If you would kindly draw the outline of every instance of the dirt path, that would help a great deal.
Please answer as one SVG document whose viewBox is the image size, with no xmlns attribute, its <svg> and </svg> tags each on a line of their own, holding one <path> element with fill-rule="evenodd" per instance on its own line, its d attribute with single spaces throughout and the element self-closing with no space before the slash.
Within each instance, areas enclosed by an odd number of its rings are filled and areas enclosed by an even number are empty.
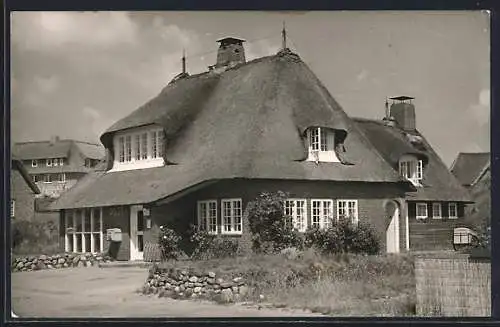
<svg viewBox="0 0 500 327">
<path fill-rule="evenodd" d="M 135 292 L 143 283 L 147 275 L 146 270 L 141 268 L 111 268 L 105 269 L 93 268 L 79 268 L 12 273 L 12 308 L 15 314 L 21 317 L 145 317 L 264 317 L 301 316 L 317 316 L 319 315 L 304 311 L 264 308 L 260 310 L 255 307 L 246 307 L 242 305 L 232 305 L 226 306 L 200 301 L 184 301 L 140 295 Z"/>
</svg>

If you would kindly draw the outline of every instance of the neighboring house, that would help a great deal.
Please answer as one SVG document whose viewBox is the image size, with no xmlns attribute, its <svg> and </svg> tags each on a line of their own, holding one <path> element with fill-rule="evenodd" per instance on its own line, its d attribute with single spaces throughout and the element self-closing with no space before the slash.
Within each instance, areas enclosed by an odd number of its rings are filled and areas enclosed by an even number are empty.
<svg viewBox="0 0 500 327">
<path fill-rule="evenodd" d="M 21 161 L 17 158 L 13 156 L 11 163 L 10 191 L 11 195 L 10 206 L 10 217 L 17 220 L 26 220 L 30 221 L 34 218 L 35 204 L 35 195 L 40 193 L 39 189 L 29 176 Z"/>
<path fill-rule="evenodd" d="M 458 181 L 468 189 L 475 203 L 467 213 L 469 217 L 465 222 L 466 226 L 478 231 L 483 232 L 490 226 L 491 212 L 491 161 L 489 152 L 483 152 L 479 153 L 459 153 L 457 157 L 454 161 L 450 169 Z"/>
<path fill-rule="evenodd" d="M 490 167 L 490 152 L 468 153 L 460 152 L 457 157 L 451 165 L 450 170 L 459 182 L 465 187 L 469 189 L 473 188 L 482 178 L 488 178 Z"/>
<path fill-rule="evenodd" d="M 100 145 L 79 141 L 67 139 L 60 139 L 56 136 L 47 141 L 23 142 L 15 143 L 13 150 L 22 161 L 31 178 L 41 190 L 41 196 L 55 198 L 59 197 L 61 193 L 71 188 L 77 181 L 90 172 L 94 170 L 95 166 L 104 158 L 104 150 Z"/>
<path fill-rule="evenodd" d="M 402 96 L 391 98 L 393 102 L 391 106 L 386 102 L 386 117 L 382 120 L 375 120 L 356 118 L 355 121 L 390 166 L 415 185 L 416 191 L 408 192 L 406 196 L 406 219 L 408 220 L 409 246 L 412 250 L 427 250 L 452 249 L 453 230 L 457 225 L 461 225 L 465 215 L 467 205 L 471 203 L 471 198 L 466 190 L 457 181 L 432 147 L 417 129 L 415 107 L 411 97 Z"/>
<path fill-rule="evenodd" d="M 100 138 L 107 152 L 107 170 L 92 172 L 56 201 L 52 208 L 61 210 L 61 245 L 66 251 L 96 252 L 111 248 L 119 260 L 142 260 L 147 243 L 156 243 L 160 225 L 167 226 L 184 235 L 192 223 L 218 236 L 237 239 L 242 249 L 248 250 L 252 242 L 245 207 L 262 192 L 283 191 L 291 195 L 285 203 L 285 212 L 292 216 L 295 227 L 302 231 L 311 226 L 327 227 L 331 220 L 345 215 L 355 222 L 369 222 L 381 240 L 384 252 L 399 252 L 409 250 L 409 231 L 406 213 L 407 193 L 421 188 L 400 176 L 398 169 L 383 156 L 361 129 L 363 124 L 352 121 L 305 63 L 287 48 L 277 54 L 245 62 L 243 39 L 225 38 L 218 41 L 220 45 L 216 64 L 207 72 L 190 76 L 184 69 L 155 98 L 114 124 Z M 458 216 L 462 207 L 462 197 L 446 193 L 446 200 L 454 199 Z M 117 227 L 121 233 L 116 242 L 109 242 L 107 231 Z M 424 174 L 442 174 L 441 169 L 424 165 Z M 444 188 L 446 192 L 455 190 Z"/>
</svg>

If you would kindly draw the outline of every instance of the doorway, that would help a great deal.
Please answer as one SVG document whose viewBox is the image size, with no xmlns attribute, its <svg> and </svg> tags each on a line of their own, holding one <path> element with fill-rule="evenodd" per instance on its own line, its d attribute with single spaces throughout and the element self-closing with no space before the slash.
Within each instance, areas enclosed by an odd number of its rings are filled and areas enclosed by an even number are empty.
<svg viewBox="0 0 500 327">
<path fill-rule="evenodd" d="M 132 205 L 130 211 L 130 260 L 134 261 L 137 260 L 143 260 L 144 256 L 144 224 L 145 226 L 143 209 L 142 205 Z"/>
</svg>

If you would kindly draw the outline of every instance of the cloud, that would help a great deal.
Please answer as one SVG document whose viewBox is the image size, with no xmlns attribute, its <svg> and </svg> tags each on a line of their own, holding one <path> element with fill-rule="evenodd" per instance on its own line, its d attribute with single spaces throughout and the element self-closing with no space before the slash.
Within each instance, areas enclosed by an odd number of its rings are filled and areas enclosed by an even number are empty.
<svg viewBox="0 0 500 327">
<path fill-rule="evenodd" d="M 490 119 L 490 89 L 484 89 L 479 92 L 478 102 L 470 106 L 468 110 L 471 116 L 475 119 L 476 123 L 480 126 L 489 125 Z"/>
<path fill-rule="evenodd" d="M 85 120 L 89 124 L 85 126 L 89 126 L 95 136 L 100 136 L 113 122 L 100 111 L 94 108 L 89 106 L 85 106 L 82 110 Z M 85 135 L 81 137 L 85 138 Z"/>
<path fill-rule="evenodd" d="M 24 50 L 39 51 L 51 51 L 65 47 L 75 47 L 87 46 L 103 48 L 109 48 L 119 44 L 135 44 L 138 39 L 137 26 L 125 12 L 14 12 L 12 15 L 12 42 Z"/>
<path fill-rule="evenodd" d="M 247 61 L 255 59 L 260 57 L 267 56 L 275 54 L 279 51 L 280 47 L 274 40 L 266 39 L 262 40 L 252 41 L 245 43 L 245 52 Z"/>
</svg>

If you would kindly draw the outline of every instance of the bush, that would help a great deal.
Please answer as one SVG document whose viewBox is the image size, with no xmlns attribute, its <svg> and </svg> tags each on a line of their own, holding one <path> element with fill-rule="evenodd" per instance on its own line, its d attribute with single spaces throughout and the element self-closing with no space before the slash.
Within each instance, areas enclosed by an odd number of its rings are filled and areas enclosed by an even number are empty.
<svg viewBox="0 0 500 327">
<path fill-rule="evenodd" d="M 11 245 L 14 254 L 50 254 L 59 251 L 59 245 L 58 226 L 52 221 L 37 221 L 15 220 L 15 219 L 11 221 Z"/>
<path fill-rule="evenodd" d="M 168 260 L 170 259 L 177 260 L 180 255 L 180 248 L 179 244 L 181 240 L 181 237 L 177 235 L 177 234 L 174 230 L 167 228 L 163 226 L 160 226 L 160 230 L 158 242 L 161 250 L 163 260 Z"/>
<path fill-rule="evenodd" d="M 190 240 L 194 246 L 194 250 L 191 256 L 192 259 L 209 259 L 220 258 L 233 257 L 237 255 L 239 249 L 239 245 L 237 241 L 233 239 L 225 238 L 217 238 L 216 236 L 212 235 L 205 231 L 200 230 L 196 230 L 191 233 Z"/>
<path fill-rule="evenodd" d="M 292 226 L 290 217 L 286 217 L 284 213 L 284 202 L 288 197 L 286 193 L 279 191 L 275 193 L 261 193 L 258 198 L 248 203 L 247 212 L 253 244 L 253 251 L 263 253 L 278 252 L 283 249 L 289 247 L 303 248 L 303 241 L 298 232 Z"/>
<path fill-rule="evenodd" d="M 350 219 L 342 218 L 340 220 L 331 224 L 329 228 L 325 229 L 314 227 L 307 230 L 305 234 L 305 246 L 314 248 L 323 254 L 342 253 L 354 253 L 375 254 L 379 252 L 380 248 L 380 244 L 378 239 L 369 225 L 360 222 L 357 226 L 351 223 Z"/>
</svg>

